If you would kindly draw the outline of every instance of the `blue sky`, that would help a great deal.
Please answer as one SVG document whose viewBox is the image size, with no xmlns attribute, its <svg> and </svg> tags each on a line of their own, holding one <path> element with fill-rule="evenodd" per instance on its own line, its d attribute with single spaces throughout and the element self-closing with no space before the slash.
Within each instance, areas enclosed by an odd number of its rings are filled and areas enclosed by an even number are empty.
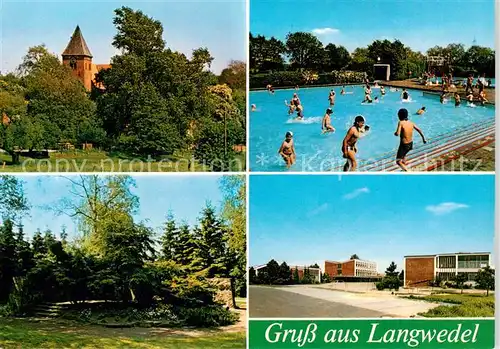
<svg viewBox="0 0 500 349">
<path fill-rule="evenodd" d="M 140 207 L 136 217 L 136 221 L 147 220 L 147 225 L 154 228 L 161 228 L 170 209 L 178 221 L 186 220 L 190 225 L 196 224 L 197 218 L 208 200 L 218 208 L 222 201 L 222 195 L 219 190 L 219 181 L 221 176 L 214 175 L 204 176 L 200 175 L 178 176 L 170 176 L 148 175 L 146 176 L 134 176 L 136 187 L 131 190 L 139 197 Z M 31 237 L 38 228 L 43 231 L 48 228 L 57 234 L 61 231 L 61 227 L 65 225 L 70 236 L 75 238 L 76 224 L 67 216 L 58 216 L 48 208 L 59 202 L 64 197 L 70 198 L 69 193 L 71 185 L 67 179 L 59 176 L 22 176 L 26 195 L 31 205 L 30 217 L 23 220 L 24 230 L 27 236 Z M 79 177 L 72 176 L 75 181 Z"/>
<path fill-rule="evenodd" d="M 275 37 L 284 40 L 288 32 L 303 31 L 321 33 L 316 36 L 326 45 L 330 42 L 343 45 L 351 52 L 358 47 L 364 47 L 377 39 L 398 39 L 415 50 L 424 51 L 433 46 L 459 42 L 469 47 L 475 38 L 478 45 L 494 48 L 495 38 L 494 0 L 463 1 L 449 0 L 432 1 L 428 0 L 375 0 L 369 1 L 351 0 L 319 0 L 315 1 L 285 0 L 271 2 L 267 0 L 251 0 L 250 5 L 250 29 L 252 33 Z"/>
<path fill-rule="evenodd" d="M 180 51 L 190 56 L 193 49 L 200 47 L 207 47 L 215 59 L 212 65 L 212 70 L 217 73 L 221 71 L 231 59 L 246 60 L 246 6 L 244 0 L 203 0 L 193 1 L 165 0 L 132 2 L 111 0 L 101 1 L 92 0 L 88 1 L 21 1 L 3 0 L 0 22 L 0 36 L 3 41 L 0 46 L 2 52 L 0 68 L 2 72 L 14 70 L 18 66 L 29 47 L 45 43 L 50 52 L 61 55 L 78 23 L 93 56 L 93 62 L 97 64 L 108 64 L 111 58 L 116 52 L 111 44 L 116 31 L 112 22 L 114 17 L 114 9 L 124 6 L 142 10 L 145 14 L 162 22 L 164 29 L 164 37 L 168 46 L 175 50 Z"/>
<path fill-rule="evenodd" d="M 287 175 L 259 176 L 253 175 L 250 180 L 250 265 L 265 264 L 272 258 L 280 262 L 285 261 L 290 265 L 300 265 L 329 260 L 347 260 L 355 252 L 360 258 L 378 262 L 378 271 L 383 272 L 393 259 L 401 268 L 404 255 L 455 252 L 493 252 L 494 226 L 494 175 L 357 175 L 345 176 L 323 175 Z"/>
</svg>

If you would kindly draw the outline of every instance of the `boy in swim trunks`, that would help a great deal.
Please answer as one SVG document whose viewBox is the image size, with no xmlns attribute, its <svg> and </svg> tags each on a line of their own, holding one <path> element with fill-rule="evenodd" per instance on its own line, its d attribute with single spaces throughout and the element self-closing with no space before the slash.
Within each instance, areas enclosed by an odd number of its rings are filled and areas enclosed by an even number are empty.
<svg viewBox="0 0 500 349">
<path fill-rule="evenodd" d="M 357 166 L 355 155 L 357 151 L 356 143 L 360 136 L 360 131 L 363 127 L 365 122 L 364 117 L 359 115 L 355 118 L 353 126 L 350 127 L 343 141 L 342 148 L 343 157 L 347 160 L 343 168 L 344 172 L 355 171 Z"/>
<path fill-rule="evenodd" d="M 396 162 L 400 168 L 404 171 L 408 171 L 407 167 L 406 156 L 413 148 L 413 130 L 415 129 L 420 135 L 424 144 L 427 142 L 421 130 L 412 122 L 408 120 L 408 113 L 407 109 L 400 109 L 398 112 L 398 117 L 400 121 L 398 123 L 396 132 L 393 134 L 396 136 L 400 136 L 400 144 L 398 149 L 396 158 Z"/>
<path fill-rule="evenodd" d="M 335 128 L 331 125 L 331 118 L 330 116 L 333 112 L 334 111 L 330 108 L 329 107 L 326 111 L 322 121 L 322 133 L 333 132 L 335 132 Z"/>
<path fill-rule="evenodd" d="M 330 106 L 334 106 L 335 102 L 335 91 L 332 89 L 329 93 L 328 99 L 329 101 Z"/>
<path fill-rule="evenodd" d="M 285 136 L 285 139 L 282 144 L 279 150 L 279 153 L 283 158 L 286 163 L 287 168 L 290 168 L 295 162 L 296 157 L 293 139 L 293 133 L 290 131 L 288 131 Z"/>
</svg>

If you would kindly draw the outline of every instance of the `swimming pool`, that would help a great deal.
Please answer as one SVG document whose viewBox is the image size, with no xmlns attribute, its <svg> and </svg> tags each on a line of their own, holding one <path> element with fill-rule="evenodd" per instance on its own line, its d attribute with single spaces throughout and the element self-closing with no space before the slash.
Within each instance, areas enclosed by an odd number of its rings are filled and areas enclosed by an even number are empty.
<svg viewBox="0 0 500 349">
<path fill-rule="evenodd" d="M 255 91 L 250 93 L 250 104 L 256 104 L 257 110 L 250 113 L 250 171 L 287 171 L 284 162 L 277 152 L 287 131 L 293 131 L 298 162 L 290 170 L 295 171 L 330 171 L 336 169 L 346 161 L 342 158 L 341 147 L 343 139 L 355 116 L 359 114 L 363 115 L 371 129 L 369 133 L 358 141 L 358 151 L 357 158 L 361 165 L 388 152 L 395 152 L 399 144 L 399 138 L 394 136 L 398 120 L 397 113 L 400 108 L 408 109 L 410 117 L 423 131 L 428 141 L 439 135 L 452 132 L 456 129 L 482 121 L 491 123 L 495 113 L 492 106 L 470 108 L 464 102 L 459 108 L 454 107 L 453 100 L 441 105 L 438 96 L 425 94 L 418 90 L 409 90 L 412 101 L 406 104 L 400 101 L 401 88 L 398 92 L 392 92 L 386 87 L 386 95 L 381 99 L 379 89 L 373 89 L 372 98 L 379 96 L 380 103 L 361 104 L 364 94 L 362 86 L 346 86 L 346 91 L 353 94 L 340 95 L 341 87 L 335 87 L 336 95 L 332 124 L 336 129 L 335 133 L 321 134 L 321 121 L 328 104 L 328 93 L 331 87 L 304 88 L 297 91 L 304 107 L 304 121 L 295 120 L 288 115 L 284 100 L 290 100 L 295 91 L 291 89 L 285 90 L 277 90 L 273 96 L 266 91 Z M 414 151 L 423 145 L 420 136 L 415 132 L 414 137 Z M 423 115 L 414 115 L 421 106 L 426 106 L 427 112 Z"/>
</svg>

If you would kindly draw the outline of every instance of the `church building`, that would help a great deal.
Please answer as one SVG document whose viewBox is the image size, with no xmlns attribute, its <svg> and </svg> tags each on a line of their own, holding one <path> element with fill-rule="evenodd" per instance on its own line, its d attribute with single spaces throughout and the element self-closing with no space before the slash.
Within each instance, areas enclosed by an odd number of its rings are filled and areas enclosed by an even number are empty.
<svg viewBox="0 0 500 349">
<path fill-rule="evenodd" d="M 112 68 L 110 64 L 95 64 L 91 61 L 93 57 L 86 43 L 79 26 L 77 26 L 66 48 L 62 54 L 63 64 L 69 66 L 73 73 L 73 75 L 79 79 L 85 87 L 87 91 L 91 90 L 93 86 L 98 87 L 95 81 L 95 76 L 100 70 Z"/>
</svg>

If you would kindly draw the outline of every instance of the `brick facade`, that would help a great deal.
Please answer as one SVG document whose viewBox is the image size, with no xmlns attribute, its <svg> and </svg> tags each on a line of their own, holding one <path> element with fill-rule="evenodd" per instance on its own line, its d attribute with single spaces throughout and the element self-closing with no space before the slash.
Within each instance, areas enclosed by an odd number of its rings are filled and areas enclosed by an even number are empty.
<svg viewBox="0 0 500 349">
<path fill-rule="evenodd" d="M 325 261 L 325 266 L 324 271 L 326 275 L 327 273 L 330 277 L 343 276 L 355 276 L 355 262 L 354 260 L 350 260 L 348 261 L 343 262 L 329 261 Z M 340 264 L 340 268 L 338 267 Z"/>
<path fill-rule="evenodd" d="M 434 267 L 435 259 L 433 255 L 428 257 L 415 257 L 405 258 L 405 266 L 404 270 L 405 276 L 405 286 L 408 287 L 427 286 L 434 278 Z"/>
</svg>

